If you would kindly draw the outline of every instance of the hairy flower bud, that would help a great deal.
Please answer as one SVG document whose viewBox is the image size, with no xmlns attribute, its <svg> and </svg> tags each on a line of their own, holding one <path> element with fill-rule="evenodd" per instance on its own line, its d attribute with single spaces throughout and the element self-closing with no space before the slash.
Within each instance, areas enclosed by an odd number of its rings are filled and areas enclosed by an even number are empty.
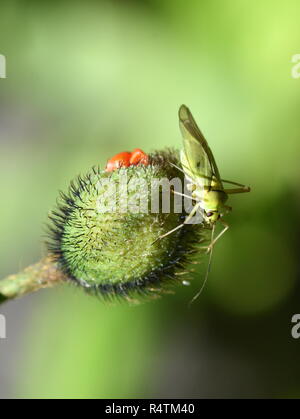
<svg viewBox="0 0 300 419">
<path fill-rule="evenodd" d="M 183 207 L 178 213 L 174 207 L 175 195 L 168 190 L 170 208 L 165 213 L 164 202 L 164 192 L 158 188 L 154 197 L 153 188 L 163 179 L 170 180 L 176 178 L 183 182 L 184 176 L 174 165 L 178 165 L 178 155 L 172 150 L 150 154 L 147 165 L 140 164 L 111 171 L 106 171 L 94 168 L 84 176 L 79 176 L 70 186 L 68 194 L 62 194 L 57 209 L 51 212 L 50 239 L 48 244 L 49 252 L 53 254 L 66 276 L 92 293 L 108 296 L 117 296 L 130 297 L 136 295 L 158 295 L 185 272 L 198 243 L 203 239 L 204 235 L 201 225 L 187 225 L 162 239 L 158 238 L 182 223 L 186 214 Z"/>
</svg>

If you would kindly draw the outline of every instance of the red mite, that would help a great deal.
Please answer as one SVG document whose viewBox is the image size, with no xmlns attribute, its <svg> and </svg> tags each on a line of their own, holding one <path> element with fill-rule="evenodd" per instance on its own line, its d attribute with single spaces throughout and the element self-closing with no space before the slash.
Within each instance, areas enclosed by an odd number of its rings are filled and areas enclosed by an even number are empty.
<svg viewBox="0 0 300 419">
<path fill-rule="evenodd" d="M 122 152 L 117 154 L 110 159 L 108 161 L 106 166 L 105 171 L 110 172 L 120 168 L 121 167 L 128 167 L 134 165 L 142 164 L 146 166 L 149 164 L 148 155 L 143 152 L 142 150 L 138 148 L 133 150 L 133 152 Z"/>
<path fill-rule="evenodd" d="M 121 167 L 129 167 L 130 165 L 131 152 L 122 152 L 117 154 L 110 159 L 108 161 L 106 166 L 105 171 L 110 172 L 115 170 Z"/>
<path fill-rule="evenodd" d="M 147 166 L 149 164 L 148 155 L 144 153 L 141 149 L 137 148 L 133 150 L 133 151 L 131 154 L 130 161 L 130 165 L 133 165 L 142 164 Z"/>
</svg>

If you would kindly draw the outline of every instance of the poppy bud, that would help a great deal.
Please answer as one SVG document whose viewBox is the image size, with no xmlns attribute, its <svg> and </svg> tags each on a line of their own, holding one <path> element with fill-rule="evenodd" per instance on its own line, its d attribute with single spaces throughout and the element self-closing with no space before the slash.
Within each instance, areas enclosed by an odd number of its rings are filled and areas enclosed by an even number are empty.
<svg viewBox="0 0 300 419">
<path fill-rule="evenodd" d="M 146 164 L 140 164 L 121 167 L 117 170 L 107 171 L 94 168 L 70 184 L 68 194 L 62 194 L 56 210 L 51 212 L 50 239 L 47 247 L 68 279 L 84 287 L 89 293 L 107 296 L 120 296 L 128 298 L 139 295 L 158 295 L 177 279 L 183 274 L 204 234 L 201 225 L 186 225 L 162 239 L 158 239 L 183 222 L 186 214 L 184 207 L 178 212 L 174 207 L 174 194 L 169 190 L 170 210 L 166 212 L 162 205 L 162 189 L 157 189 L 159 205 L 153 211 L 153 184 L 159 184 L 161 179 L 170 180 L 176 178 L 183 182 L 184 174 L 173 165 L 179 165 L 178 154 L 172 151 L 156 152 L 148 156 L 140 150 L 134 150 L 137 159 L 141 157 Z M 132 159 L 132 165 L 137 160 Z"/>
</svg>

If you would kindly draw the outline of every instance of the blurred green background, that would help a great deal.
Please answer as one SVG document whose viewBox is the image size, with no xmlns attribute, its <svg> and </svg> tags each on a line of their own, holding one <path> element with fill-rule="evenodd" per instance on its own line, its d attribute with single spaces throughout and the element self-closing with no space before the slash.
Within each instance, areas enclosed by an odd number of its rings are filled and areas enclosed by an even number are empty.
<svg viewBox="0 0 300 419">
<path fill-rule="evenodd" d="M 199 288 L 207 265 L 204 259 L 190 287 L 177 286 L 175 294 L 135 307 L 119 304 L 108 306 L 70 286 L 45 291 L 1 306 L 0 311 L 7 319 L 7 340 L 0 340 L 0 397 L 284 397 L 300 397 L 300 341 L 291 338 L 291 316 L 300 312 L 299 261 L 300 144 L 299 135 L 300 80 L 291 77 L 292 56 L 300 52 L 299 1 L 201 0 L 121 0 L 44 2 L 20 1 L 1 1 L 0 28 L 0 52 L 7 58 L 7 79 L 0 79 L 0 247 L 1 253 L 0 278 L 40 259 L 45 252 L 43 238 L 48 210 L 54 206 L 59 189 L 65 189 L 72 178 L 120 151 L 140 147 L 147 152 L 167 146 L 182 147 L 176 111 L 182 102 L 189 106 L 211 145 L 223 177 L 251 185 L 251 194 L 231 197 L 233 212 L 226 218 L 232 227 L 216 246 L 208 285 L 199 300 L 188 310 L 188 302 Z"/>
</svg>

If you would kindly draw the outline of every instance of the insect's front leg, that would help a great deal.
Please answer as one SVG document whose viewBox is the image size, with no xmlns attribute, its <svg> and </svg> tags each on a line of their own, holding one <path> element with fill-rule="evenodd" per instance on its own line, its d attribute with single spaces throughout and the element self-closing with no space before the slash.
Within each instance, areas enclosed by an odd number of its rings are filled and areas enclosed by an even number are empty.
<svg viewBox="0 0 300 419">
<path fill-rule="evenodd" d="M 220 238 L 229 228 L 229 226 L 224 220 L 220 219 L 220 221 L 224 227 L 222 231 L 214 238 L 208 246 L 201 247 L 202 249 L 206 249 L 208 254 L 210 252 L 215 244 Z"/>
<path fill-rule="evenodd" d="M 157 238 L 152 244 L 153 244 L 159 240 L 160 240 L 169 235 L 173 233 L 184 226 L 184 225 L 188 224 L 200 207 L 201 202 L 198 202 L 193 208 L 192 210 L 183 223 L 179 225 L 173 229 Z"/>
<path fill-rule="evenodd" d="M 220 220 L 220 221 L 223 225 L 224 227 L 222 231 L 218 234 L 216 238 L 214 238 L 214 239 L 210 245 L 211 248 L 219 239 L 229 228 L 229 224 L 224 221 L 225 220 Z"/>
</svg>

